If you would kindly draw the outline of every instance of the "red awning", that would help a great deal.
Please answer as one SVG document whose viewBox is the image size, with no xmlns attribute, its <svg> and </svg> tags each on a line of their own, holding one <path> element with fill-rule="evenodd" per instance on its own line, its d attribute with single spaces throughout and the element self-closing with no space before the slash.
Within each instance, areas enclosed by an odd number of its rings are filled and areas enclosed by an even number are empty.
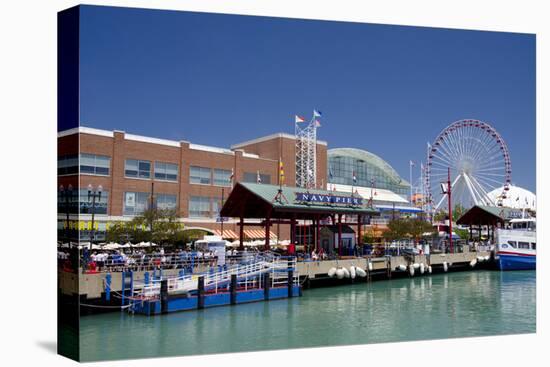
<svg viewBox="0 0 550 367">
<path fill-rule="evenodd" d="M 223 237 L 221 231 L 222 230 L 213 230 L 214 235 L 220 236 L 225 239 L 238 239 L 239 237 L 239 235 L 232 230 L 228 229 L 224 229 L 223 233 Z"/>
<path fill-rule="evenodd" d="M 246 238 L 253 239 L 264 239 L 265 237 L 265 230 L 263 229 L 244 229 L 244 234 Z M 270 232 L 269 231 L 271 240 L 272 239 L 276 239 L 277 238 L 275 234 L 271 231 Z"/>
</svg>

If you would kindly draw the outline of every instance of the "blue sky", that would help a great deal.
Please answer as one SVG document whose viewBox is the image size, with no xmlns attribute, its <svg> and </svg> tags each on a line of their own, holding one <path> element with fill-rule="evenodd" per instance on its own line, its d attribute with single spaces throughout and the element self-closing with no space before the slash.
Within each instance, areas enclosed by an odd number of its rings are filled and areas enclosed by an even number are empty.
<svg viewBox="0 0 550 367">
<path fill-rule="evenodd" d="M 368 150 L 384 158 L 408 181 L 410 160 L 424 160 L 426 143 L 433 141 L 442 129 L 452 122 L 464 118 L 475 118 L 489 123 L 499 131 L 508 145 L 512 161 L 512 182 L 535 192 L 535 35 L 287 19 L 84 6 L 81 13 L 81 125 L 112 130 L 116 129 L 138 134 L 223 147 L 267 134 L 294 131 L 293 114 L 310 116 L 314 107 L 324 112 L 318 138 L 328 141 L 330 147 L 354 147 Z"/>
</svg>

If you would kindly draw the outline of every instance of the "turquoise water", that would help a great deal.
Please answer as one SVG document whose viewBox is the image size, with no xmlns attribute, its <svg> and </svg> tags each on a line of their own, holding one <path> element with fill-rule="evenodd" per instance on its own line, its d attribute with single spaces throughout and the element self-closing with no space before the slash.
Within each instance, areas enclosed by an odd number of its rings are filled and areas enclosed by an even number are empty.
<svg viewBox="0 0 550 367">
<path fill-rule="evenodd" d="M 151 317 L 116 312 L 102 315 L 81 317 L 81 359 L 85 361 L 230 352 L 372 343 L 459 337 L 495 335 L 536 332 L 535 272 L 474 271 L 381 281 L 344 286 L 306 290 L 300 298 L 222 307 Z"/>
</svg>

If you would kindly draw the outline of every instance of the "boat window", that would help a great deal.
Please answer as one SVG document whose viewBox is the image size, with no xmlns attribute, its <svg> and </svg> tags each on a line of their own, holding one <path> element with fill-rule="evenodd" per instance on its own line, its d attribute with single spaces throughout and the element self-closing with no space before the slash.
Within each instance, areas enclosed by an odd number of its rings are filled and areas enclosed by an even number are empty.
<svg viewBox="0 0 550 367">
<path fill-rule="evenodd" d="M 518 241 L 518 248 L 523 249 L 529 249 L 530 247 L 529 243 L 528 242 L 524 242 L 520 241 L 519 243 Z"/>
<path fill-rule="evenodd" d="M 536 243 L 531 243 L 531 249 L 536 250 Z"/>
<path fill-rule="evenodd" d="M 517 248 L 517 244 L 516 241 L 508 241 L 508 244 L 514 248 Z"/>
</svg>

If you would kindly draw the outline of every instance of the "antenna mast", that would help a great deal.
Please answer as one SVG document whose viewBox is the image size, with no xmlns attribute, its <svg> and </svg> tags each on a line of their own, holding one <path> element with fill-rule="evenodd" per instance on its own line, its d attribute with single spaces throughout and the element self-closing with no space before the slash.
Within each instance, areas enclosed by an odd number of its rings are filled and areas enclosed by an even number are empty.
<svg viewBox="0 0 550 367">
<path fill-rule="evenodd" d="M 295 125 L 296 147 L 296 186 L 309 189 L 317 187 L 316 177 L 317 167 L 316 157 L 317 137 L 317 129 L 320 125 L 318 119 L 321 115 L 319 111 L 314 110 L 313 115 L 310 121 L 304 128 L 300 126 L 306 123 L 296 120 Z"/>
</svg>

